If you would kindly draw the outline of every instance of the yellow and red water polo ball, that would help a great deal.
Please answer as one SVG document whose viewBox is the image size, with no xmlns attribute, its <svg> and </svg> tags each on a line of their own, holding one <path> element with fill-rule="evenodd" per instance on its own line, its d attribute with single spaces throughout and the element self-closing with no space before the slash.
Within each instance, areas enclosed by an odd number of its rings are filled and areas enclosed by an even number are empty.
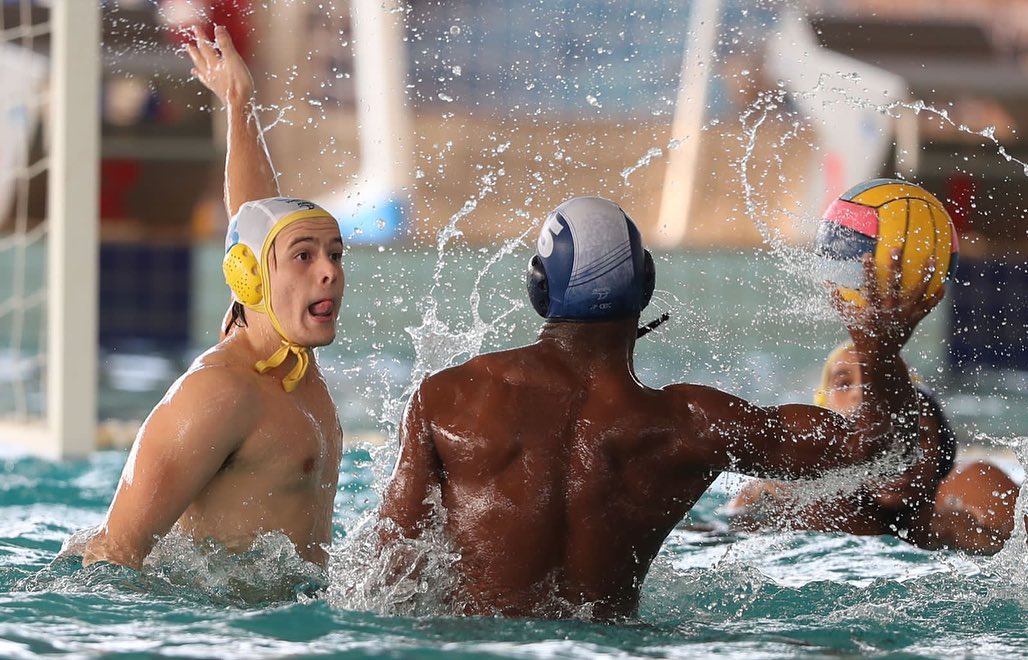
<svg viewBox="0 0 1028 660">
<path fill-rule="evenodd" d="M 862 279 L 862 258 L 865 253 L 873 254 L 880 285 L 884 286 L 892 249 L 900 248 L 901 276 L 901 291 L 909 296 L 927 275 L 929 260 L 934 256 L 936 269 L 929 282 L 926 296 L 932 296 L 954 273 L 957 265 L 958 243 L 953 223 L 947 211 L 937 198 L 920 186 L 899 179 L 872 179 L 853 187 L 830 204 L 824 214 L 816 236 L 816 252 L 830 262 L 828 278 L 839 286 L 843 299 L 862 305 L 865 301 L 859 289 Z"/>
</svg>

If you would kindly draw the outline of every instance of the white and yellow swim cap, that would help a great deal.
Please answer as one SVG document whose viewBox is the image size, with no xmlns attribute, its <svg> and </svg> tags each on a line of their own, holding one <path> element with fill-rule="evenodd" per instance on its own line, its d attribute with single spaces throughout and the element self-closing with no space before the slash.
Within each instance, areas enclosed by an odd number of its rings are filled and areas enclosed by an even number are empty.
<svg viewBox="0 0 1028 660">
<path fill-rule="evenodd" d="M 283 388 L 288 392 L 295 390 L 306 371 L 309 361 L 307 347 L 297 344 L 287 337 L 273 310 L 269 290 L 270 276 L 269 257 L 275 237 L 287 226 L 299 220 L 333 216 L 321 207 L 309 201 L 289 198 L 270 198 L 244 203 L 230 221 L 226 237 L 223 273 L 236 301 L 255 311 L 267 314 L 273 326 L 283 340 L 283 344 L 272 356 L 255 364 L 255 369 L 262 374 L 280 365 L 291 352 L 297 357 L 297 364 L 283 380 Z"/>
</svg>

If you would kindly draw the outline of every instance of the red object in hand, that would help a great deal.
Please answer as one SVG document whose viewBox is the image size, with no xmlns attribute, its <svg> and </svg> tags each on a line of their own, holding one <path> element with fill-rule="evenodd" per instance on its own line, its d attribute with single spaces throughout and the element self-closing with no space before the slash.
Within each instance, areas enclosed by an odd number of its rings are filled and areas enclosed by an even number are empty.
<svg viewBox="0 0 1028 660">
<path fill-rule="evenodd" d="M 167 27 L 169 41 L 181 45 L 193 42 L 192 27 L 200 26 L 209 39 L 213 40 L 213 25 L 225 26 L 236 48 L 245 60 L 249 60 L 251 30 L 249 18 L 252 12 L 250 0 L 159 0 L 159 14 Z"/>
</svg>

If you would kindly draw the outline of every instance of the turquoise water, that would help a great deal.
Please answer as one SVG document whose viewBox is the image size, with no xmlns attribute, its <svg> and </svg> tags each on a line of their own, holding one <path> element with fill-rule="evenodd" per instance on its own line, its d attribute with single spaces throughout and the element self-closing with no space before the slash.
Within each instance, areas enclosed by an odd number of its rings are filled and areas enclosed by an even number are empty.
<svg viewBox="0 0 1028 660">
<path fill-rule="evenodd" d="M 334 570 L 319 576 L 269 539 L 264 548 L 237 560 L 172 547 L 141 573 L 106 566 L 81 569 L 76 562 L 53 560 L 68 534 L 101 521 L 126 455 L 108 450 L 81 462 L 55 463 L 17 457 L 0 458 L 0 658 L 33 658 L 62 653 L 75 657 L 422 657 L 429 658 L 738 657 L 1024 657 L 1028 652 L 1028 602 L 1025 587 L 1023 538 L 997 558 L 973 561 L 956 554 L 919 551 L 891 538 L 798 533 L 747 535 L 727 533 L 719 507 L 738 481 L 723 478 L 705 495 L 686 522 L 709 525 L 722 531 L 700 532 L 681 527 L 673 532 L 646 582 L 639 618 L 620 624 L 452 617 L 428 608 L 407 615 L 349 607 L 337 597 L 352 576 Z M 346 556 L 349 533 L 377 500 L 367 451 L 353 450 L 345 455 L 336 515 L 334 565 Z M 327 580 L 328 588 L 319 599 L 292 595 L 287 582 L 306 578 Z"/>
<path fill-rule="evenodd" d="M 101 522 L 127 455 L 105 450 L 82 462 L 52 463 L 26 458 L 0 458 L 0 658 L 70 654 L 76 657 L 567 657 L 1013 657 L 1028 655 L 1025 543 L 1021 536 L 1000 557 L 974 561 L 956 554 L 920 552 L 893 538 L 864 538 L 807 533 L 764 535 L 729 534 L 721 508 L 739 479 L 720 479 L 665 545 L 647 581 L 638 619 L 618 624 L 452 617 L 430 600 L 409 607 L 369 592 L 350 597 L 349 588 L 374 571 L 374 561 L 360 553 L 361 521 L 372 508 L 395 455 L 387 448 L 350 451 L 345 457 L 335 516 L 333 563 L 327 573 L 302 563 L 281 538 L 268 537 L 242 558 L 194 548 L 180 538 L 161 544 L 143 573 L 54 559 L 69 534 Z M 346 254 L 347 288 L 337 344 L 317 352 L 349 438 L 394 436 L 399 411 L 416 375 L 477 353 L 531 341 L 540 323 L 524 303 L 522 275 L 528 252 L 516 245 L 509 254 L 458 247 L 444 254 L 400 248 L 351 250 Z M 766 252 L 658 254 L 658 290 L 647 318 L 669 309 L 673 321 L 638 343 L 636 369 L 650 386 L 679 380 L 715 385 L 765 404 L 808 400 L 825 353 L 844 336 L 815 282 L 793 274 Z M 194 353 L 213 340 L 227 297 L 218 273 L 219 247 L 197 247 L 195 349 L 182 356 L 104 355 L 100 406 L 117 417 L 141 418 Z M 940 389 L 964 441 L 1019 446 L 1026 393 L 987 386 L 982 375 L 964 391 L 944 368 L 944 308 L 927 319 L 904 354 L 925 378 Z M 147 387 L 118 387 L 118 357 L 148 379 Z M 306 597 L 311 585 L 321 585 L 320 598 Z M 160 357 L 164 368 L 137 369 Z"/>
<path fill-rule="evenodd" d="M 412 367 L 420 360 L 435 368 L 468 357 L 472 352 L 500 349 L 532 341 L 541 322 L 528 306 L 522 278 L 530 252 L 522 245 L 501 256 L 496 248 L 472 248 L 455 239 L 441 257 L 435 250 L 402 246 L 352 249 L 345 256 L 347 285 L 336 344 L 318 351 L 339 404 L 344 427 L 349 433 L 372 432 L 390 434 L 398 401 L 410 385 Z M 644 381 L 652 385 L 683 381 L 714 385 L 765 405 L 808 400 L 825 355 L 846 336 L 816 277 L 800 275 L 779 256 L 763 250 L 666 252 L 656 254 L 658 289 L 645 321 L 669 310 L 672 320 L 638 344 L 636 365 Z M 191 347 L 179 354 L 163 355 L 123 348 L 100 355 L 100 419 L 141 420 L 196 354 L 213 344 L 229 298 L 220 270 L 223 245 L 213 242 L 194 246 Z M 919 327 L 903 355 L 926 382 L 936 389 L 961 437 L 979 442 L 1021 436 L 1028 425 L 1028 394 L 1024 374 L 976 370 L 974 374 L 955 373 L 947 367 L 946 346 L 951 301 L 948 297 Z M 38 310 L 30 308 L 23 337 L 14 342 L 12 316 L 0 316 L 0 416 L 14 409 L 13 382 L 24 369 L 18 365 L 38 352 Z M 45 252 L 37 244 L 28 253 L 29 281 L 39 283 L 45 264 Z M 27 377 L 29 396 L 43 388 L 38 367 Z M 435 325 L 425 320 L 428 299 L 435 305 Z M 0 277 L 0 299 L 9 294 L 10 281 Z M 12 254 L 0 251 L 0 267 L 8 263 Z M 410 333 L 411 327 L 425 332 L 416 342 Z"/>
</svg>

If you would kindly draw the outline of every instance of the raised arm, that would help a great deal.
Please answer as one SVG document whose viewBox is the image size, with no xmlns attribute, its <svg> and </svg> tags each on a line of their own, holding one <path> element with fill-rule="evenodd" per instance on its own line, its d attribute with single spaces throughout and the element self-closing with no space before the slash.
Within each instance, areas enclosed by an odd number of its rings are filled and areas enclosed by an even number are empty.
<svg viewBox="0 0 1028 660">
<path fill-rule="evenodd" d="M 258 407 L 250 394 L 240 390 L 237 381 L 228 382 L 220 368 L 209 367 L 188 373 L 179 380 L 152 412 L 140 430 L 102 528 L 87 543 L 83 553 L 83 565 L 105 561 L 138 569 L 157 541 L 170 530 L 190 504 L 211 480 L 252 429 Z"/>
<path fill-rule="evenodd" d="M 230 216 L 235 214 L 243 203 L 253 200 L 279 196 L 279 187 L 256 112 L 254 83 L 248 67 L 236 49 L 226 29 L 221 26 L 215 26 L 215 43 L 208 42 L 198 27 L 194 29 L 196 45 L 187 45 L 187 51 L 193 63 L 192 74 L 214 93 L 224 105 L 227 118 L 227 147 L 225 173 L 225 204 Z"/>
<path fill-rule="evenodd" d="M 915 391 L 899 353 L 916 326 L 941 299 L 942 290 L 930 298 L 924 298 L 928 277 L 920 290 L 905 298 L 899 295 L 899 254 L 895 252 L 884 292 L 879 288 L 872 261 L 865 258 L 864 275 L 867 304 L 860 308 L 847 306 L 836 293 L 832 298 L 845 319 L 859 357 L 866 391 L 856 415 L 850 420 L 823 408 L 797 404 L 762 408 L 715 390 L 681 386 L 684 397 L 713 422 L 706 431 L 713 446 L 724 448 L 728 468 L 760 476 L 792 478 L 816 475 L 828 469 L 864 462 L 897 445 L 910 452 L 918 443 L 918 404 Z"/>
</svg>

